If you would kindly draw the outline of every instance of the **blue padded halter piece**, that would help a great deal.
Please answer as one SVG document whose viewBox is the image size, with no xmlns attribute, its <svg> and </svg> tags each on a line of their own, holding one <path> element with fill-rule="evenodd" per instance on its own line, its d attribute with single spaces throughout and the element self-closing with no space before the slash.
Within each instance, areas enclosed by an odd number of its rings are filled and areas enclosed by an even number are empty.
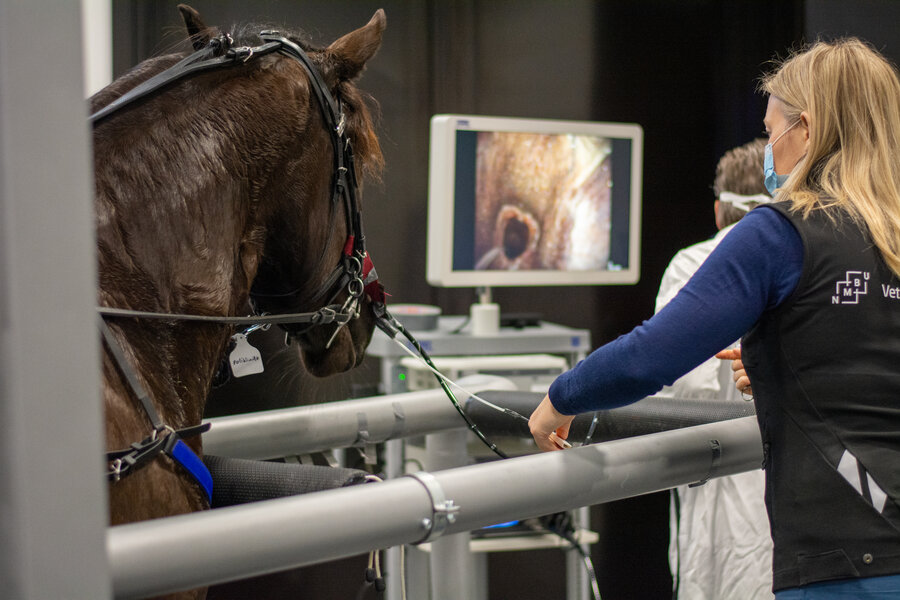
<svg viewBox="0 0 900 600">
<path fill-rule="evenodd" d="M 213 480 L 209 471 L 203 462 L 182 440 L 178 439 L 170 450 L 166 452 L 177 462 L 190 473 L 205 492 L 208 500 L 212 501 Z"/>
</svg>

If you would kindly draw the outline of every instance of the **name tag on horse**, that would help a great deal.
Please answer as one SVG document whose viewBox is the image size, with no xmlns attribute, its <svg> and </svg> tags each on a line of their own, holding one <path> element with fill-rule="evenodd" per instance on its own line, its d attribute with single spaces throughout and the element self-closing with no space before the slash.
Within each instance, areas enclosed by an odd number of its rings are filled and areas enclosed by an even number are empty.
<svg viewBox="0 0 900 600">
<path fill-rule="evenodd" d="M 235 334 L 232 339 L 234 340 L 235 346 L 229 356 L 229 363 L 234 377 L 240 377 L 260 373 L 264 370 L 262 358 L 259 350 L 248 343 L 246 335 L 240 334 Z"/>
</svg>

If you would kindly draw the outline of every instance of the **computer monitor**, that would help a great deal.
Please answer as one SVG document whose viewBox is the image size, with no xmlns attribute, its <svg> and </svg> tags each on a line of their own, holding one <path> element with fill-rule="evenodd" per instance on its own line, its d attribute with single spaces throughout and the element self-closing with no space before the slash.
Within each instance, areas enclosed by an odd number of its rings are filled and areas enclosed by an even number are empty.
<svg viewBox="0 0 900 600">
<path fill-rule="evenodd" d="M 430 146 L 427 278 L 430 284 L 443 287 L 542 286 L 616 284 L 634 284 L 639 280 L 642 143 L 642 129 L 639 125 L 592 122 L 457 115 L 437 115 L 432 118 Z"/>
</svg>

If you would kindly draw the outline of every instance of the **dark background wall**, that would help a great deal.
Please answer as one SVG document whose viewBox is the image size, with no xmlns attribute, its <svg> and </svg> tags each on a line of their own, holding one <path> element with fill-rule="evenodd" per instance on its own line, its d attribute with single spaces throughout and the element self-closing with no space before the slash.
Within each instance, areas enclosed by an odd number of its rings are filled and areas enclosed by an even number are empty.
<svg viewBox="0 0 900 600">
<path fill-rule="evenodd" d="M 347 31 L 365 24 L 379 6 L 386 10 L 388 26 L 382 47 L 359 83 L 380 102 L 379 134 L 388 166 L 382 183 L 365 187 L 364 212 L 370 250 L 393 301 L 436 304 L 447 314 L 463 314 L 474 298 L 473 290 L 434 289 L 425 282 L 428 128 L 431 115 L 442 112 L 640 123 L 645 130 L 641 279 L 635 286 L 494 289 L 494 297 L 506 312 L 538 312 L 548 321 L 590 330 L 594 345 L 601 345 L 651 316 L 658 282 L 670 258 L 680 248 L 715 234 L 711 184 L 719 155 L 761 134 L 766 99 L 755 91 L 756 81 L 772 58 L 820 35 L 862 35 L 895 61 L 900 55 L 900 2 L 868 0 L 767 0 L 722 2 L 718 0 L 517 0 L 397 0 L 377 2 L 366 0 L 273 1 L 193 0 L 208 24 L 228 28 L 237 22 L 260 21 L 303 28 L 315 44 L 326 45 Z M 672 594 L 665 549 L 668 541 L 668 494 L 662 493 L 593 508 L 592 520 L 602 539 L 593 552 L 604 599 L 667 598 Z M 208 413 L 219 414 L 332 400 L 371 392 L 379 371 L 372 359 L 352 374 L 320 382 L 295 370 L 293 354 L 281 351 L 280 338 L 274 333 L 263 343 L 268 373 L 253 382 L 235 382 L 212 396 Z M 114 4 L 114 70 L 117 75 L 148 56 L 167 52 L 184 37 L 175 0 L 117 0 Z M 561 573 L 561 554 L 534 552 L 492 556 L 491 598 L 562 597 L 562 577 L 543 577 L 543 564 Z M 282 584 L 300 584 L 304 598 L 350 598 L 356 593 L 362 561 L 354 559 L 283 575 Z"/>
</svg>

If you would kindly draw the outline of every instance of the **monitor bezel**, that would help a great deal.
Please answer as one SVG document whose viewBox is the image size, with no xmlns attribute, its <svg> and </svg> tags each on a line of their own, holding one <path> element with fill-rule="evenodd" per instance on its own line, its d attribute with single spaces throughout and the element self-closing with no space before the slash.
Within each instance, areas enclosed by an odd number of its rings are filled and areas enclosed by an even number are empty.
<svg viewBox="0 0 900 600">
<path fill-rule="evenodd" d="M 636 284 L 640 277 L 641 194 L 643 142 L 643 130 L 638 124 L 546 119 L 529 119 L 472 115 L 442 114 L 431 117 L 430 131 L 428 214 L 427 282 L 437 287 L 565 286 L 570 285 L 623 285 Z M 453 254 L 456 149 L 457 131 L 478 131 L 588 135 L 631 140 L 631 180 L 629 208 L 629 221 L 628 266 L 619 270 L 563 271 L 557 270 L 530 270 L 514 271 L 492 270 L 455 270 L 452 263 Z"/>
</svg>

